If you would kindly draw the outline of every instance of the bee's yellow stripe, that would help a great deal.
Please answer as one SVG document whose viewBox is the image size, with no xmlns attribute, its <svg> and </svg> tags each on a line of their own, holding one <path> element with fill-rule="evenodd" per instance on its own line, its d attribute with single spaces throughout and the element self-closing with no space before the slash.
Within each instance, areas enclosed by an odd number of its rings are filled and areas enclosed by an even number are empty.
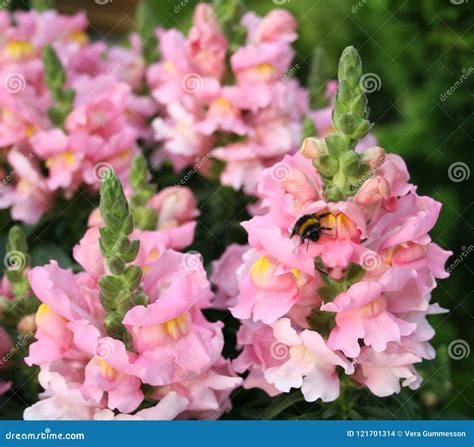
<svg viewBox="0 0 474 447">
<path fill-rule="evenodd" d="M 300 226 L 299 230 L 299 234 L 304 234 L 305 231 L 310 227 L 318 223 L 318 220 L 315 218 L 309 218 Z"/>
</svg>

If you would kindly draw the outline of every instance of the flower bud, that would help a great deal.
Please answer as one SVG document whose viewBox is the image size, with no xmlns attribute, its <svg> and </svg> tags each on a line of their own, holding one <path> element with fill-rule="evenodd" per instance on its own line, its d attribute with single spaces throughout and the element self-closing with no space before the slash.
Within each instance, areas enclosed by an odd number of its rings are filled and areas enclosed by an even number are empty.
<svg viewBox="0 0 474 447">
<path fill-rule="evenodd" d="M 148 203 L 148 206 L 156 210 L 158 214 L 158 229 L 163 229 L 178 226 L 195 218 L 198 214 L 196 200 L 191 190 L 185 187 L 169 187 L 164 189 L 158 194 L 153 197 Z"/>
<path fill-rule="evenodd" d="M 404 244 L 397 247 L 394 252 L 392 259 L 392 263 L 395 265 L 402 265 L 414 262 L 425 257 L 428 251 L 428 245 L 421 245 L 413 242 L 409 242 Z"/>
<path fill-rule="evenodd" d="M 308 159 L 318 159 L 322 156 L 327 154 L 327 149 L 326 144 L 324 139 L 320 139 L 312 137 L 307 137 L 303 142 L 300 151 L 303 156 Z"/>
<path fill-rule="evenodd" d="M 383 177 L 377 176 L 371 178 L 365 182 L 355 196 L 355 200 L 358 204 L 363 206 L 367 206 L 379 203 L 383 200 L 388 198 L 390 194 L 390 188 L 388 183 Z"/>
<path fill-rule="evenodd" d="M 369 148 L 361 153 L 363 163 L 369 164 L 371 169 L 376 169 L 380 167 L 384 163 L 385 157 L 385 151 L 383 148 L 376 146 Z"/>
<path fill-rule="evenodd" d="M 24 317 L 19 321 L 17 325 L 17 329 L 19 333 L 24 335 L 35 332 L 36 330 L 35 314 L 31 314 Z"/>
<path fill-rule="evenodd" d="M 266 16 L 262 20 L 259 27 L 256 32 L 255 40 L 258 42 L 272 42 L 280 40 L 284 40 L 290 42 L 296 40 L 297 36 L 296 30 L 297 24 L 295 19 L 288 11 L 281 9 L 277 9 L 272 11 Z"/>
</svg>

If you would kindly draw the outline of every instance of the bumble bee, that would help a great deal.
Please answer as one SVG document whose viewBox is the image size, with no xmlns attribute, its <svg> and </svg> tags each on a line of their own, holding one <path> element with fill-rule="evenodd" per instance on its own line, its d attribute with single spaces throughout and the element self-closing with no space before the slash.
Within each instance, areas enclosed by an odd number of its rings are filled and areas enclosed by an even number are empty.
<svg viewBox="0 0 474 447">
<path fill-rule="evenodd" d="M 317 242 L 320 238 L 324 230 L 332 230 L 332 228 L 326 227 L 321 225 L 321 219 L 327 217 L 332 214 L 328 212 L 323 212 L 321 213 L 305 214 L 298 219 L 295 224 L 292 230 L 290 238 L 292 238 L 298 234 L 302 244 L 306 239 L 308 242 L 308 247 L 310 241 Z"/>
</svg>

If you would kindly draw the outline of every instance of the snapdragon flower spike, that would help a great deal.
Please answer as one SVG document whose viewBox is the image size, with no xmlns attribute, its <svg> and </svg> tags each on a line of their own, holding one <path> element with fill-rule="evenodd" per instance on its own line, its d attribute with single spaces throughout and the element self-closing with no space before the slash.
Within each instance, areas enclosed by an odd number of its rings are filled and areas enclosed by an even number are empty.
<svg viewBox="0 0 474 447">
<path fill-rule="evenodd" d="M 133 219 L 120 183 L 112 171 L 104 174 L 101 186 L 102 229 L 90 228 L 73 252 L 84 271 L 75 274 L 69 269 L 61 269 L 54 260 L 45 266 L 32 269 L 29 276 L 32 289 L 42 303 L 36 314 L 36 341 L 31 345 L 26 364 L 40 366 L 39 382 L 46 390 L 41 400 L 25 411 L 24 419 L 171 419 L 179 416 L 183 418 L 217 418 L 230 408 L 229 394 L 242 382 L 221 354 L 223 346 L 222 322 L 208 322 L 201 310 L 210 307 L 213 295 L 206 273 L 199 256 L 191 253 L 183 254 L 168 248 L 152 231 L 133 230 Z"/>
<path fill-rule="evenodd" d="M 271 395 L 288 392 L 293 388 L 300 389 L 306 401 L 331 401 L 339 396 L 342 376 L 365 386 L 378 396 L 386 396 L 400 391 L 402 385 L 415 390 L 422 382 L 414 364 L 434 358 L 435 352 L 428 342 L 435 335 L 426 317 L 446 311 L 430 301 L 437 280 L 448 276 L 444 266 L 451 253 L 432 242 L 429 233 L 438 219 L 441 204 L 429 197 L 418 195 L 415 186 L 409 183 L 409 174 L 402 158 L 375 147 L 355 151 L 356 142 L 369 128 L 365 95 L 359 85 L 362 64 L 354 48 L 344 50 L 339 69 L 340 86 L 333 114 L 336 132 L 324 140 L 307 139 L 298 154 L 285 156 L 282 161 L 286 175 L 281 178 L 275 175 L 275 167 L 265 170 L 257 190 L 263 212 L 242 224 L 248 234 L 248 246 L 231 246 L 213 266 L 215 272 L 211 277 L 218 288 L 219 306 L 226 305 L 242 324 L 237 337 L 238 347 L 243 349 L 233 365 L 238 372 L 250 371 L 244 382 L 246 388 L 259 387 Z M 216 273 L 225 278 L 228 270 L 238 273 L 224 285 Z M 356 178 L 359 182 L 354 192 L 350 187 Z M 312 237 L 305 231 L 309 228 L 313 230 Z M 357 177 L 364 169 L 366 177 Z"/>
<path fill-rule="evenodd" d="M 156 105 L 151 98 L 134 94 L 142 87 L 145 64 L 140 54 L 141 48 L 140 39 L 134 33 L 130 38 L 131 48 L 115 46 L 109 47 L 103 42 L 90 42 L 87 33 L 87 18 L 85 14 L 63 15 L 53 10 L 16 10 L 11 13 L 0 11 L 0 77 L 5 80 L 0 87 L 0 147 L 5 154 L 0 171 L 4 186 L 0 191 L 0 208 L 11 208 L 12 218 L 30 225 L 36 224 L 45 212 L 52 208 L 56 197 L 60 196 L 69 201 L 80 187 L 94 194 L 98 193 L 100 172 L 105 168 L 113 168 L 126 189 L 133 156 L 139 152 L 137 138 L 147 141 L 151 138 L 151 131 L 146 119 L 156 113 Z"/>
<path fill-rule="evenodd" d="M 5 265 L 4 275 L 0 282 L 0 353 L 4 360 L 0 365 L 0 370 L 5 369 L 10 370 L 11 381 L 7 382 L 0 380 L 0 395 L 9 390 L 11 386 L 15 387 L 15 381 L 27 374 L 32 379 L 32 371 L 23 363 L 33 331 L 35 330 L 34 315 L 38 307 L 39 303 L 31 291 L 28 276 L 30 268 L 30 258 L 26 239 L 20 227 L 15 226 L 10 229 L 6 246 Z M 9 362 L 5 361 L 5 356 L 8 352 Z M 17 345 L 13 348 L 14 342 Z"/>
</svg>

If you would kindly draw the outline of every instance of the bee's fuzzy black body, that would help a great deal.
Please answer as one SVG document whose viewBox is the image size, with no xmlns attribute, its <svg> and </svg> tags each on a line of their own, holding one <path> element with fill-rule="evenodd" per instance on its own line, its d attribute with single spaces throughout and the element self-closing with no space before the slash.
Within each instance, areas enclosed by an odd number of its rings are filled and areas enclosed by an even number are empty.
<svg viewBox="0 0 474 447">
<path fill-rule="evenodd" d="M 331 228 L 327 227 L 321 225 L 321 220 L 331 214 L 327 212 L 322 213 L 306 214 L 300 217 L 296 222 L 293 227 L 290 238 L 292 238 L 296 235 L 299 235 L 301 242 L 308 241 L 316 242 L 320 239 L 321 235 L 324 230 L 331 230 Z"/>
</svg>

